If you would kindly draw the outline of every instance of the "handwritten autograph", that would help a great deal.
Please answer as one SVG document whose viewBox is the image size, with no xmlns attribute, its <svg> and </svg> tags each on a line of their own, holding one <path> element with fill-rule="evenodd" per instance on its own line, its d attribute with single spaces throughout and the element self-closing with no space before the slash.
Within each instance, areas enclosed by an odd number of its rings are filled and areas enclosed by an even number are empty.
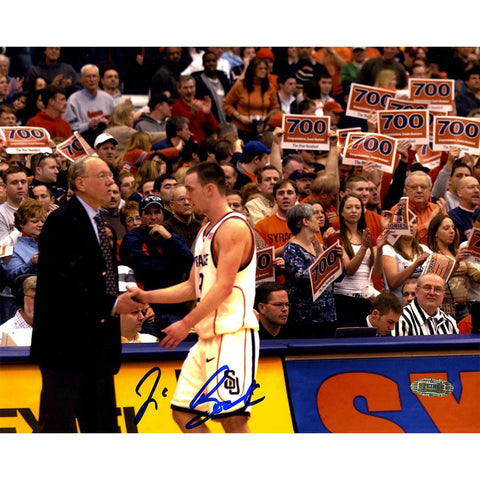
<svg viewBox="0 0 480 480">
<path fill-rule="evenodd" d="M 211 397 L 228 378 L 229 367 L 225 365 L 216 371 L 206 382 L 195 396 L 190 403 L 190 408 L 194 409 L 202 404 L 213 402 L 213 406 L 210 413 L 206 414 L 200 414 L 189 421 L 186 425 L 186 429 L 192 429 L 204 423 L 215 415 L 228 410 L 242 403 L 242 402 L 247 406 L 251 406 L 257 404 L 265 399 L 265 396 L 253 401 L 250 400 L 254 390 L 260 386 L 254 379 L 252 384 L 243 396 L 234 401 L 227 400 L 223 402 Z M 213 380 L 216 377 L 225 370 L 225 374 L 219 383 L 212 388 L 207 394 L 202 393 Z"/>
<path fill-rule="evenodd" d="M 139 393 L 139 389 L 143 384 L 146 379 L 152 374 L 157 373 L 157 376 L 151 389 L 147 399 L 142 405 L 136 415 L 134 420 L 135 424 L 138 424 L 142 418 L 149 404 L 153 403 L 156 411 L 158 409 L 158 405 L 156 400 L 153 397 L 161 376 L 161 371 L 159 367 L 152 367 L 143 377 L 137 385 L 135 390 L 136 394 L 142 397 L 141 393 Z M 168 390 L 167 388 L 164 388 L 162 392 L 162 396 L 166 397 Z"/>
<path fill-rule="evenodd" d="M 193 418 L 186 424 L 186 428 L 192 429 L 204 423 L 215 415 L 233 408 L 243 402 L 246 406 L 252 406 L 259 403 L 265 399 L 265 396 L 251 402 L 251 397 L 255 389 L 261 387 L 254 379 L 252 384 L 247 390 L 245 394 L 234 401 L 228 400 L 223 402 L 211 396 L 229 379 L 228 373 L 230 372 L 229 366 L 225 365 L 218 369 L 206 382 L 195 396 L 190 403 L 190 408 L 194 409 L 203 404 L 214 403 L 210 413 L 203 413 L 198 415 Z M 135 391 L 138 396 L 142 397 L 140 389 L 146 380 L 152 375 L 156 374 L 155 380 L 146 400 L 141 406 L 134 419 L 136 425 L 139 423 L 143 417 L 150 403 L 153 403 L 155 410 L 158 410 L 158 403 L 153 397 L 161 377 L 161 371 L 159 367 L 152 367 L 142 378 L 137 385 Z M 225 372 L 220 382 L 211 389 L 208 393 L 203 393 L 209 385 L 215 381 L 213 380 L 223 372 Z M 164 388 L 162 392 L 163 397 L 167 397 L 168 389 Z"/>
</svg>

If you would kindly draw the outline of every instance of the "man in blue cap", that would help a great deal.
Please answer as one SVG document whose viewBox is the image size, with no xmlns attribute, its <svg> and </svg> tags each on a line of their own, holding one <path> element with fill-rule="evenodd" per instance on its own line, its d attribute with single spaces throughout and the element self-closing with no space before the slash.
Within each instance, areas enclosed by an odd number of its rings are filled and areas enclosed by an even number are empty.
<svg viewBox="0 0 480 480">
<path fill-rule="evenodd" d="M 238 172 L 238 176 L 234 188 L 239 190 L 244 185 L 251 182 L 256 183 L 258 180 L 257 175 L 268 163 L 268 158 L 271 150 L 265 146 L 262 142 L 255 140 L 248 142 L 244 145 L 241 158 L 237 163 L 236 167 Z"/>
</svg>

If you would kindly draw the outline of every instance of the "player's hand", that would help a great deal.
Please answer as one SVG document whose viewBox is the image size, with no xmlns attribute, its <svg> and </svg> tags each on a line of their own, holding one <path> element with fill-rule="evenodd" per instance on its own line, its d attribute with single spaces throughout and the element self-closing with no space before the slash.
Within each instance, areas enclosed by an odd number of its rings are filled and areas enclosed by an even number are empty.
<svg viewBox="0 0 480 480">
<path fill-rule="evenodd" d="M 186 321 L 183 318 L 182 320 L 175 322 L 168 327 L 161 331 L 166 335 L 158 344 L 166 349 L 175 349 L 188 335 L 190 331 L 190 327 Z"/>
</svg>

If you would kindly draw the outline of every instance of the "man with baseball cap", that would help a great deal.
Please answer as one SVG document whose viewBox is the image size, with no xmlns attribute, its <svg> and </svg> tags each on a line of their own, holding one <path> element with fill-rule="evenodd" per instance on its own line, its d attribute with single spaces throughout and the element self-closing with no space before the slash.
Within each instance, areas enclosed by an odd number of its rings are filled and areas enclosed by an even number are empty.
<svg viewBox="0 0 480 480">
<path fill-rule="evenodd" d="M 241 158 L 236 165 L 238 173 L 237 179 L 234 188 L 239 190 L 242 186 L 250 182 L 257 183 L 257 175 L 268 163 L 268 157 L 271 151 L 266 145 L 259 141 L 254 140 L 248 142 L 244 145 Z"/>
<path fill-rule="evenodd" d="M 141 200 L 140 204 L 141 226 L 128 232 L 124 237 L 120 245 L 119 254 L 122 263 L 132 268 L 139 283 L 143 284 L 145 290 L 153 290 L 177 284 L 184 280 L 188 275 L 193 262 L 193 256 L 184 240 L 177 234 L 168 232 L 163 225 L 164 217 L 164 207 L 162 199 L 156 195 L 148 195 Z M 165 305 L 156 304 L 152 305 L 155 315 L 153 323 L 144 324 L 142 331 L 159 337 L 162 330 L 172 323 L 182 318 L 187 312 L 188 305 L 184 304 L 173 304 Z"/>
<path fill-rule="evenodd" d="M 115 180 L 117 184 L 119 179 L 118 171 L 114 168 L 114 162 L 116 154 L 116 146 L 118 145 L 118 141 L 110 134 L 106 133 L 102 133 L 95 138 L 94 144 L 94 148 L 96 153 L 102 160 L 106 162 L 113 174 Z"/>
<path fill-rule="evenodd" d="M 165 133 L 167 120 L 171 117 L 172 111 L 172 105 L 174 101 L 162 93 L 152 95 L 148 103 L 149 113 L 145 112 L 140 115 L 134 126 L 135 129 L 141 132 L 160 132 Z"/>
<path fill-rule="evenodd" d="M 294 180 L 298 190 L 297 197 L 299 202 L 300 202 L 310 195 L 310 186 L 313 179 L 318 175 L 313 171 L 302 169 L 298 169 L 300 170 L 296 170 L 290 174 L 289 179 Z"/>
</svg>

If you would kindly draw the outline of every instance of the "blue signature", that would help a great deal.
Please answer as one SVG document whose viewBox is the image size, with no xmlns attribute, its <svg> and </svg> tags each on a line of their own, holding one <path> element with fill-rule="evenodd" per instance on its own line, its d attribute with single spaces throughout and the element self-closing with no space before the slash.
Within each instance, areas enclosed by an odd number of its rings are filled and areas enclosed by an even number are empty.
<svg viewBox="0 0 480 480">
<path fill-rule="evenodd" d="M 226 411 L 242 403 L 246 406 L 251 406 L 257 404 L 265 399 L 265 396 L 253 401 L 250 400 L 254 390 L 260 386 L 254 379 L 252 384 L 243 396 L 234 401 L 228 400 L 223 402 L 211 397 L 226 381 L 230 380 L 228 375 L 230 371 L 229 367 L 225 365 L 216 371 L 207 381 L 195 396 L 190 403 L 190 408 L 194 409 L 200 405 L 212 402 L 213 406 L 210 413 L 206 414 L 201 414 L 191 419 L 186 425 L 186 429 L 193 429 L 204 423 L 209 419 L 223 411 Z M 207 394 L 202 393 L 213 380 L 216 377 L 223 371 L 226 372 L 220 382 L 211 389 Z"/>
<path fill-rule="evenodd" d="M 138 424 L 142 418 L 149 404 L 153 403 L 156 411 L 158 409 L 158 405 L 156 400 L 153 397 L 161 376 L 161 371 L 159 367 L 152 367 L 143 377 L 137 385 L 135 391 L 141 398 L 142 396 L 139 390 L 142 385 L 147 378 L 154 373 L 157 373 L 157 375 L 153 385 L 149 393 L 147 400 L 144 402 L 135 416 L 134 424 Z M 166 397 L 168 390 L 167 388 L 164 388 L 162 392 L 162 396 Z"/>
</svg>

